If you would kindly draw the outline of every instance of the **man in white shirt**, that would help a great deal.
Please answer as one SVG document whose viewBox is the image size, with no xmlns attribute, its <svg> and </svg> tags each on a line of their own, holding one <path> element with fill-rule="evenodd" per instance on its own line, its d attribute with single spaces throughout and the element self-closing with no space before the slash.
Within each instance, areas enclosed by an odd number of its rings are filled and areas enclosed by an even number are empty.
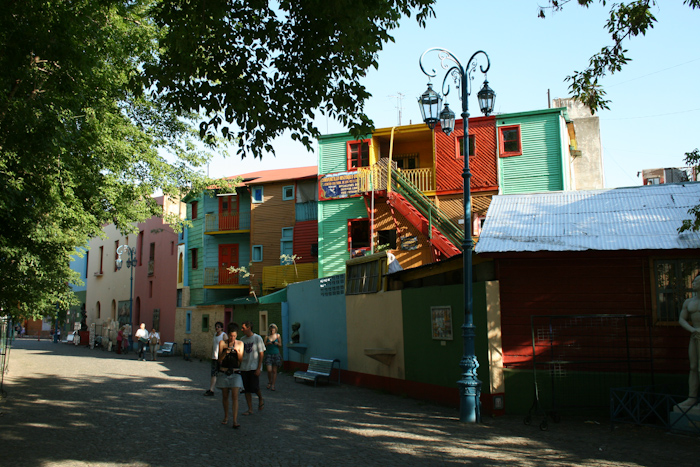
<svg viewBox="0 0 700 467">
<path fill-rule="evenodd" d="M 148 332 L 146 329 L 145 323 L 141 323 L 140 328 L 136 331 L 135 336 L 138 341 L 138 361 L 145 361 L 144 351 L 145 347 L 148 342 Z"/>
<path fill-rule="evenodd" d="M 206 396 L 214 396 L 214 392 L 218 367 L 219 343 L 223 340 L 228 342 L 228 336 L 223 331 L 224 326 L 222 322 L 216 322 L 215 327 L 215 334 L 213 338 L 212 349 L 212 355 L 210 377 L 211 375 L 210 384 L 210 388 L 203 394 Z"/>
<path fill-rule="evenodd" d="M 253 325 L 249 320 L 242 323 L 241 328 L 243 335 L 240 339 L 244 345 L 244 349 L 243 358 L 240 367 L 244 388 L 246 401 L 248 406 L 248 411 L 243 413 L 243 415 L 252 415 L 252 392 L 257 394 L 259 403 L 258 407 L 261 411 L 264 406 L 264 402 L 259 385 L 259 377 L 261 372 L 265 347 L 263 340 L 260 335 L 253 333 Z"/>
</svg>

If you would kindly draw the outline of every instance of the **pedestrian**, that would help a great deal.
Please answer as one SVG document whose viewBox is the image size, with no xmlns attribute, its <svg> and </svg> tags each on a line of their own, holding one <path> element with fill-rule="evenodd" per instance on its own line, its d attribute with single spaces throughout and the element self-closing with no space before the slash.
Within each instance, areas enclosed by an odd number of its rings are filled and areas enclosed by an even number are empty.
<svg viewBox="0 0 700 467">
<path fill-rule="evenodd" d="M 274 391 L 277 390 L 275 386 L 279 368 L 282 366 L 282 360 L 280 350 L 282 346 L 282 338 L 278 332 L 277 326 L 273 323 L 269 327 L 268 335 L 265 340 L 266 349 L 265 354 L 265 361 L 264 359 L 268 377 L 267 389 Z"/>
<path fill-rule="evenodd" d="M 124 326 L 123 326 L 118 330 L 116 341 L 117 339 L 117 346 L 116 353 L 121 355 L 122 351 L 122 346 L 124 338 Z"/>
<path fill-rule="evenodd" d="M 136 331 L 135 336 L 138 340 L 138 361 L 145 361 L 144 350 L 145 352 L 145 347 L 148 342 L 148 332 L 146 329 L 145 323 L 141 323 L 140 328 Z"/>
<path fill-rule="evenodd" d="M 237 340 L 237 336 L 239 328 L 236 323 L 229 323 L 227 330 L 227 340 L 222 339 L 219 341 L 218 364 L 218 370 L 216 380 L 216 387 L 222 390 L 222 403 L 224 411 L 224 418 L 221 423 L 225 426 L 228 422 L 229 406 L 229 393 L 231 393 L 233 422 L 233 428 L 236 429 L 240 427 L 238 423 L 239 391 L 243 384 L 239 369 L 244 352 L 244 346 L 242 342 Z"/>
<path fill-rule="evenodd" d="M 151 360 L 156 362 L 156 355 L 158 347 L 161 344 L 159 332 L 156 331 L 155 326 L 150 333 L 148 337 L 149 341 L 149 347 L 151 355 Z"/>
<path fill-rule="evenodd" d="M 214 396 L 214 389 L 216 385 L 217 376 L 219 365 L 218 359 L 219 355 L 220 341 L 228 341 L 228 334 L 223 332 L 224 326 L 222 322 L 215 322 L 215 332 L 212 343 L 211 367 L 210 372 L 210 388 L 203 394 L 206 396 Z"/>
<path fill-rule="evenodd" d="M 264 357 L 265 346 L 262 337 L 253 332 L 253 324 L 249 321 L 244 321 L 241 326 L 241 330 L 244 335 L 241 339 L 244 345 L 244 353 L 241 365 L 241 373 L 248 410 L 242 415 L 252 415 L 252 394 L 256 393 L 258 397 L 258 408 L 260 412 L 264 407 L 264 401 L 259 386 L 259 379 Z"/>
</svg>

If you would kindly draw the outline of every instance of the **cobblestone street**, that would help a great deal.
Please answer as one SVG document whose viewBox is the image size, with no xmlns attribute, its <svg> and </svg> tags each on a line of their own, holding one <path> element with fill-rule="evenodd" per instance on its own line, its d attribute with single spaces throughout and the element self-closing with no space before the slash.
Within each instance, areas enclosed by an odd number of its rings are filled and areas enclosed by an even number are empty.
<svg viewBox="0 0 700 467">
<path fill-rule="evenodd" d="M 536 466 L 547 465 L 626 466 L 697 465 L 700 439 L 647 428 L 622 425 L 611 431 L 606 420 L 565 419 L 545 432 L 522 423 L 522 417 L 510 416 L 486 419 L 482 425 L 459 424 L 457 410 L 345 385 L 314 386 L 295 382 L 289 374 L 281 375 L 275 392 L 265 390 L 266 374 L 260 376 L 266 403 L 263 411 L 256 410 L 253 416 L 239 416 L 240 430 L 221 425 L 222 411 L 220 391 L 213 397 L 202 396 L 209 382 L 209 362 L 185 361 L 180 357 L 164 358 L 157 362 L 138 362 L 134 353 L 125 356 L 84 347 L 25 339 L 16 340 L 10 353 L 9 372 L 4 376 L 6 397 L 0 404 L 0 466 L 166 466 L 263 465 L 267 466 L 378 465 L 389 466 L 438 465 Z"/>
</svg>

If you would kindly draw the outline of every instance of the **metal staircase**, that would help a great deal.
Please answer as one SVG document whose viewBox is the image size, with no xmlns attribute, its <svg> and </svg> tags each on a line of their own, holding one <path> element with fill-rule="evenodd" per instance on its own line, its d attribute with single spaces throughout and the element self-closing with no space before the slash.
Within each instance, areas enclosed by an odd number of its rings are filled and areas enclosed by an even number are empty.
<svg viewBox="0 0 700 467">
<path fill-rule="evenodd" d="M 391 190 L 387 195 L 390 205 L 396 209 L 424 234 L 429 238 L 434 246 L 447 258 L 462 253 L 461 247 L 464 236 L 463 229 L 454 223 L 437 208 L 432 201 L 422 194 L 411 182 L 401 175 L 400 171 L 391 167 Z"/>
</svg>

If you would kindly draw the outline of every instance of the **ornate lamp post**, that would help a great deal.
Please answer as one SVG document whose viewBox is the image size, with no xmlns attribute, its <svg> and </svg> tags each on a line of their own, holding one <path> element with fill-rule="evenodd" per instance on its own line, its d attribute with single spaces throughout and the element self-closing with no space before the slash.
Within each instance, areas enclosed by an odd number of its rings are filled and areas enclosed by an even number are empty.
<svg viewBox="0 0 700 467">
<path fill-rule="evenodd" d="M 122 245 L 118 247 L 116 252 L 118 256 L 116 260 L 116 266 L 117 270 L 121 269 L 123 262 L 121 255 L 126 252 L 128 257 L 126 263 L 126 264 L 130 271 L 130 284 L 129 307 L 129 322 L 130 330 L 128 340 L 129 338 L 129 348 L 131 349 L 132 345 L 132 341 L 133 319 L 133 276 L 134 270 L 137 264 L 136 255 L 136 248 L 125 245 Z"/>
<path fill-rule="evenodd" d="M 496 93 L 487 85 L 486 74 L 491 65 L 487 54 L 480 50 L 474 53 L 464 68 L 455 55 L 443 48 L 431 48 L 424 52 L 418 62 L 424 74 L 431 78 L 436 76 L 435 70 L 427 71 L 423 64 L 424 57 L 431 52 L 436 52 L 442 68 L 447 71 L 443 81 L 443 92 L 446 97 L 449 93 L 448 78 L 453 79 L 462 103 L 462 114 L 464 133 L 462 148 L 464 161 L 463 178 L 464 236 L 462 245 L 463 255 L 464 323 L 462 327 L 463 345 L 463 356 L 459 364 L 463 371 L 461 379 L 457 382 L 460 390 L 460 421 L 473 423 L 481 421 L 480 401 L 481 383 L 477 377 L 478 362 L 475 353 L 475 327 L 473 323 L 472 266 L 473 241 L 471 229 L 470 170 L 469 166 L 468 101 L 471 91 L 472 74 L 477 68 L 477 56 L 483 55 L 487 65 L 478 67 L 485 77 L 484 85 L 477 94 L 481 111 L 488 116 L 492 111 Z M 418 99 L 423 119 L 430 129 L 434 129 L 439 120 L 444 134 L 450 135 L 455 127 L 455 115 L 447 104 L 439 113 L 442 97 L 432 89 L 432 85 L 428 83 L 428 88 Z"/>
</svg>

